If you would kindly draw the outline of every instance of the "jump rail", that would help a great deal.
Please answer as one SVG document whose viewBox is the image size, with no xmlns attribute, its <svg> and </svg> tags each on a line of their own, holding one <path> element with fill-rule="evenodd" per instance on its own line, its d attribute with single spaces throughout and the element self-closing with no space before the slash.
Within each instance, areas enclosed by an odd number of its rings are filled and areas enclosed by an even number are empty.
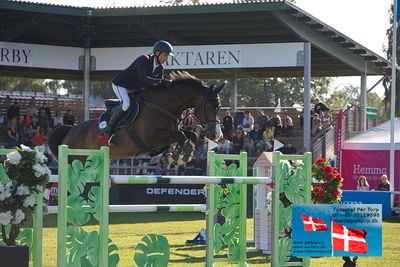
<svg viewBox="0 0 400 267">
<path fill-rule="evenodd" d="M 210 176 L 162 176 L 152 175 L 148 176 L 144 175 L 110 175 L 110 182 L 113 184 L 269 184 L 273 183 L 273 177 L 260 177 L 256 178 L 250 177 L 232 177 Z M 50 182 L 58 182 L 58 175 L 50 175 Z"/>
</svg>

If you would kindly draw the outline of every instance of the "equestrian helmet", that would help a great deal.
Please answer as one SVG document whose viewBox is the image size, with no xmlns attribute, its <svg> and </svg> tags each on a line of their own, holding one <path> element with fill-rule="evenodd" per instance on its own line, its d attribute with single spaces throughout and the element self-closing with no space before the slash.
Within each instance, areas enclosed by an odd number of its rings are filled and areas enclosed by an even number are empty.
<svg viewBox="0 0 400 267">
<path fill-rule="evenodd" d="M 168 53 L 168 54 L 173 56 L 173 48 L 171 44 L 169 42 L 161 40 L 162 41 L 157 41 L 154 45 L 153 49 L 153 53 L 155 53 L 157 51 Z"/>
</svg>

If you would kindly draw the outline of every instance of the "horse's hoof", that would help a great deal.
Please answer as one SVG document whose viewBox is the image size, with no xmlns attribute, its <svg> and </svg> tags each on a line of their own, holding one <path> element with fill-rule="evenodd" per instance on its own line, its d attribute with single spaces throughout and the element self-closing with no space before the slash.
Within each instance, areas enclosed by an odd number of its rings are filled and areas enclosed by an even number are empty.
<svg viewBox="0 0 400 267">
<path fill-rule="evenodd" d="M 179 156 L 178 160 L 176 162 L 177 165 L 182 165 L 186 163 L 186 161 L 184 161 L 182 156 Z"/>
<path fill-rule="evenodd" d="M 176 161 L 172 158 L 172 155 L 171 154 L 167 154 L 166 157 L 168 164 L 172 164 Z"/>
</svg>

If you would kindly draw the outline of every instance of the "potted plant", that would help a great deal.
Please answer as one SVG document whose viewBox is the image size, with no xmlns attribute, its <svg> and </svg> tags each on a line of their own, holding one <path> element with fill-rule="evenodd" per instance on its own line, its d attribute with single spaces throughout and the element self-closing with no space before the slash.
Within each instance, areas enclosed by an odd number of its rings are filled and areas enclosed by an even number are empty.
<svg viewBox="0 0 400 267">
<path fill-rule="evenodd" d="M 16 151 L 7 154 L 7 158 L 4 164 L 0 164 L 0 221 L 2 240 L 5 244 L 0 247 L 0 257 L 4 266 L 28 266 L 29 260 L 28 247 L 18 246 L 16 241 L 20 232 L 21 227 L 28 217 L 32 215 L 35 207 L 36 201 L 35 193 L 39 192 L 37 186 L 42 186 L 48 182 L 50 171 L 46 165 L 47 159 L 45 155 L 40 151 L 34 150 L 27 146 L 21 145 L 20 147 L 16 147 Z M 18 262 L 10 262 L 15 259 Z"/>
<path fill-rule="evenodd" d="M 322 158 L 318 158 L 312 166 L 312 177 L 315 178 L 319 186 L 313 187 L 311 195 L 313 203 L 320 204 L 332 204 L 341 202 L 342 190 L 341 190 L 343 179 L 340 173 L 335 167 L 331 167 L 326 159 Z"/>
</svg>

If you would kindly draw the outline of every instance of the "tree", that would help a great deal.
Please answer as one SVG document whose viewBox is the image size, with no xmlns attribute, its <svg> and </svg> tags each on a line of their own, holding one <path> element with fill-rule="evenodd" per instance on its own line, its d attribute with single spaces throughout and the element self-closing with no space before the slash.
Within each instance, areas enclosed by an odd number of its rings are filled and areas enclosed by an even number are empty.
<svg viewBox="0 0 400 267">
<path fill-rule="evenodd" d="M 383 101 L 385 105 L 385 113 L 383 114 L 390 114 L 391 91 L 391 76 L 385 76 L 383 83 L 385 90 L 385 96 L 383 100 Z M 388 41 L 388 48 L 386 52 L 387 56 L 391 61 L 392 59 L 392 38 L 393 34 L 392 26 L 394 22 L 393 13 L 393 5 L 391 5 L 391 8 L 389 12 L 390 14 L 390 27 L 387 31 Z M 400 99 L 400 76 L 398 71 L 397 70 L 396 77 L 396 96 L 395 101 L 397 104 L 395 107 L 395 115 L 396 117 L 400 116 L 400 107 L 399 103 Z M 399 44 L 400 32 L 398 27 L 397 30 L 397 44 Z M 397 55 L 399 55 L 400 49 L 399 50 L 399 45 L 397 45 Z M 400 63 L 399 56 L 397 56 L 397 65 L 399 65 Z"/>
<path fill-rule="evenodd" d="M 330 108 L 332 110 L 338 110 L 344 107 L 346 103 L 350 104 L 351 105 L 356 105 L 359 103 L 360 91 L 359 87 L 351 85 L 347 85 L 341 89 L 335 88 L 335 89 L 330 95 L 329 100 L 327 104 Z"/>
<path fill-rule="evenodd" d="M 30 92 L 34 92 L 49 93 L 48 89 L 45 84 L 45 80 L 43 79 L 22 78 L 18 77 L 1 77 L 0 82 L 0 88 L 3 90 L 16 91 L 20 92 L 25 91 Z"/>
<path fill-rule="evenodd" d="M 279 98 L 281 101 L 281 106 L 289 106 L 291 107 L 296 104 L 303 106 L 304 88 L 302 78 L 277 78 L 246 78 L 238 79 L 237 102 L 238 106 L 251 106 L 272 107 L 277 105 Z M 332 80 L 331 78 L 312 78 L 312 93 L 313 97 L 319 97 L 324 100 L 325 99 Z M 228 80 L 224 90 L 221 91 L 221 100 L 223 106 L 230 106 L 230 98 L 231 84 Z M 219 84 L 224 82 L 224 80 L 207 80 L 208 84 Z"/>
</svg>

